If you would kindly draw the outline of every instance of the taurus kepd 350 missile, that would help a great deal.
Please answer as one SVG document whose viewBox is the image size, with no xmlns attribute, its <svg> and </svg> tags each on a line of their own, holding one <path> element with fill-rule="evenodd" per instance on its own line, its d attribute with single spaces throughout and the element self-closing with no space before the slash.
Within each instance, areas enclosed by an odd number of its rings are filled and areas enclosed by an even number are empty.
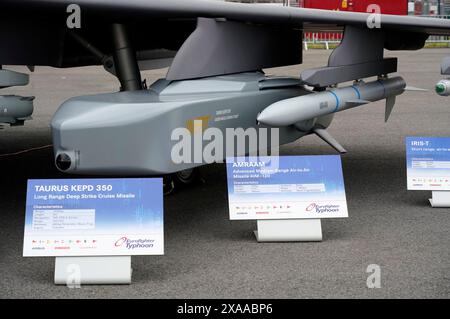
<svg viewBox="0 0 450 319">
<path fill-rule="evenodd" d="M 308 95 L 282 100 L 270 105 L 260 113 L 257 119 L 261 123 L 273 126 L 288 126 L 303 121 L 341 111 L 372 102 L 387 99 L 387 118 L 395 102 L 395 97 L 403 93 L 406 88 L 406 84 L 403 78 L 399 77 L 389 79 L 382 79 L 369 83 L 359 82 L 352 86 L 331 89 L 318 93 L 313 93 Z"/>
</svg>

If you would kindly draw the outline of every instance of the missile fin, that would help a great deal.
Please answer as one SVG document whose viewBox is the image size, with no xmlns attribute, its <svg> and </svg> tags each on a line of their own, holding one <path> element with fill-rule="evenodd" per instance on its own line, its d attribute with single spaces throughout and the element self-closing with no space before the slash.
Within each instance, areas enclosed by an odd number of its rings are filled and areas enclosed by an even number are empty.
<svg viewBox="0 0 450 319">
<path fill-rule="evenodd" d="M 391 96 L 386 99 L 385 122 L 387 122 L 388 121 L 396 102 L 396 98 L 395 96 Z"/>
<path fill-rule="evenodd" d="M 428 92 L 429 90 L 421 88 L 414 87 L 410 86 L 406 86 L 408 87 L 405 87 L 405 91 L 411 91 L 424 92 Z"/>
<path fill-rule="evenodd" d="M 35 97 L 33 96 L 29 96 L 31 97 L 20 97 L 20 100 L 25 101 L 34 101 Z"/>
<path fill-rule="evenodd" d="M 359 99 L 355 100 L 349 100 L 346 102 L 347 106 L 351 107 L 355 107 L 363 105 L 370 103 L 370 101 Z"/>
<path fill-rule="evenodd" d="M 336 139 L 332 137 L 330 133 L 324 129 L 319 128 L 315 128 L 313 131 L 314 133 L 332 147 L 340 153 L 343 154 L 347 153 L 347 152 L 344 148 Z"/>
</svg>

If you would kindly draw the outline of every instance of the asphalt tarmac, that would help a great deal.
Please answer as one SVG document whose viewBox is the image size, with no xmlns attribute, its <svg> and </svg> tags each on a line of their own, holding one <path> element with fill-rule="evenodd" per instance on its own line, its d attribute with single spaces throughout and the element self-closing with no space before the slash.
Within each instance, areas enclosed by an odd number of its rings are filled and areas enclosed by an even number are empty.
<svg viewBox="0 0 450 319">
<path fill-rule="evenodd" d="M 399 57 L 399 72 L 411 86 L 427 88 L 429 92 L 409 92 L 400 97 L 389 122 L 384 124 L 384 103 L 376 103 L 339 113 L 329 131 L 350 152 L 342 157 L 350 218 L 322 221 L 324 241 L 320 243 L 257 243 L 253 235 L 256 221 L 229 221 L 225 167 L 221 165 L 206 166 L 201 170 L 206 182 L 165 198 L 165 256 L 133 257 L 133 284 L 128 286 L 84 286 L 78 290 L 53 285 L 54 258 L 22 258 L 22 250 L 26 185 L 27 178 L 68 178 L 54 169 L 51 148 L 6 157 L 0 156 L 0 298 L 301 298 L 450 298 L 450 209 L 432 209 L 428 202 L 430 191 L 406 191 L 405 136 L 450 136 L 450 99 L 437 96 L 433 91 L 434 84 L 441 78 L 439 67 L 443 57 L 450 55 L 450 49 L 428 49 L 417 52 L 387 53 Z M 69 97 L 117 90 L 117 81 L 99 67 L 60 70 L 38 66 L 28 86 L 4 89 L 0 94 L 36 95 L 34 119 L 22 127 L 7 127 L 0 131 L 0 155 L 52 144 L 49 125 L 52 115 L 60 104 Z M 317 137 L 310 136 L 283 147 L 282 155 L 334 154 L 333 150 Z M 325 65 L 330 52 L 311 50 L 305 53 L 304 65 L 267 70 L 268 73 L 297 76 L 303 68 Z M 370 289 L 366 286 L 367 268 L 371 263 L 381 266 L 381 289 Z M 165 70 L 144 72 L 148 83 L 164 75 Z M 25 67 L 10 67 L 14 70 L 26 71 Z"/>
</svg>

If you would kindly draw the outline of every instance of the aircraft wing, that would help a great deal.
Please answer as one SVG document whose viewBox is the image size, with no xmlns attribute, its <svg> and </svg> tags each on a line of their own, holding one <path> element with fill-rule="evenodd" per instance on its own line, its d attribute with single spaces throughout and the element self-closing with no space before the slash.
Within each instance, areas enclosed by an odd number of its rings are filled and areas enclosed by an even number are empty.
<svg viewBox="0 0 450 319">
<path fill-rule="evenodd" d="M 57 14 L 65 11 L 68 5 L 77 4 L 84 10 L 87 15 L 105 20 L 124 21 L 134 21 L 138 19 L 148 20 L 150 18 L 195 18 L 199 17 L 218 18 L 225 18 L 237 21 L 267 24 L 288 24 L 301 27 L 305 23 L 309 24 L 342 25 L 351 24 L 357 26 L 366 26 L 369 14 L 288 7 L 233 3 L 210 0 L 82 0 L 75 1 L 71 0 L 3 0 L 0 6 L 3 10 L 14 13 L 18 16 L 26 12 L 32 12 L 36 15 L 40 12 Z M 430 34 L 450 34 L 449 28 L 450 22 L 443 20 L 427 20 L 417 17 L 395 16 L 384 15 L 382 19 L 382 28 L 399 29 Z"/>
<path fill-rule="evenodd" d="M 284 33 L 286 29 L 317 30 L 331 30 L 348 26 L 353 26 L 367 29 L 367 22 L 371 14 L 330 11 L 266 5 L 244 4 L 203 0 L 20 0 L 1 0 L 0 7 L 0 64 L 46 65 L 65 67 L 102 64 L 102 54 L 109 56 L 113 50 L 111 42 L 109 27 L 111 23 L 123 23 L 129 27 L 135 50 L 142 55 L 142 60 L 166 59 L 173 56 L 197 26 L 197 18 L 210 18 L 263 26 L 273 34 Z M 450 35 L 450 20 L 400 16 L 382 15 L 380 18 L 381 28 L 386 34 L 386 49 L 416 49 L 423 46 L 424 41 L 428 35 Z M 70 4 L 78 4 L 81 10 L 81 28 L 73 32 L 67 28 L 66 21 L 69 15 L 67 9 Z M 70 33 L 77 33 L 91 50 L 83 48 Z M 281 57 L 276 64 L 292 64 L 292 57 Z M 165 49 L 163 57 L 155 56 L 154 50 Z M 269 49 L 267 54 L 272 54 Z"/>
</svg>

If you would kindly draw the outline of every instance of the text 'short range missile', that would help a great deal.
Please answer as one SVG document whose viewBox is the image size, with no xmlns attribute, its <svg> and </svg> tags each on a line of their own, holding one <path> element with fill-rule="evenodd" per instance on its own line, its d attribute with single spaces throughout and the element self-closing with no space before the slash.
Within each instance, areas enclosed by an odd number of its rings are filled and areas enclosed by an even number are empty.
<svg viewBox="0 0 450 319">
<path fill-rule="evenodd" d="M 331 89 L 318 93 L 282 100 L 272 104 L 262 111 L 257 119 L 261 123 L 273 126 L 288 126 L 299 122 L 334 113 L 369 103 L 381 100 L 386 99 L 386 120 L 387 120 L 395 103 L 395 98 L 406 90 L 406 83 L 403 78 L 399 77 L 388 79 L 380 79 L 371 83 L 357 82 L 351 86 Z"/>
</svg>

